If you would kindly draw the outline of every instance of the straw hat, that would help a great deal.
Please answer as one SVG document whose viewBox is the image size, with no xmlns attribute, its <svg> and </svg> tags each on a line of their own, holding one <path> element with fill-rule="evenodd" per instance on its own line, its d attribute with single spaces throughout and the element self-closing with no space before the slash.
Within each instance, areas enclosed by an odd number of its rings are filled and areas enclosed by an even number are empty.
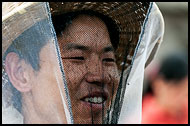
<svg viewBox="0 0 190 126">
<path fill-rule="evenodd" d="M 149 2 L 50 2 L 49 4 L 52 15 L 58 15 L 64 13 L 77 11 L 82 10 L 91 10 L 96 11 L 105 15 L 108 16 L 113 19 L 117 25 L 119 30 L 119 47 L 116 51 L 116 56 L 117 62 L 119 65 L 119 69 L 122 69 L 123 60 L 125 56 L 126 51 L 128 51 L 127 59 L 125 68 L 126 67 L 131 64 L 132 57 L 133 55 L 142 29 L 141 29 L 146 16 L 147 12 L 149 8 L 150 4 Z M 3 41 L 2 54 L 4 54 L 4 53 L 12 41 L 22 33 L 24 29 L 28 28 L 30 26 L 44 17 L 40 17 L 40 12 L 37 11 L 41 7 L 40 3 L 31 3 L 24 6 L 25 10 L 21 9 L 17 9 L 14 13 L 10 14 L 7 14 L 8 16 L 3 15 L 2 28 Z M 16 30 L 16 32 L 10 33 L 10 29 L 15 30 Z M 30 19 L 33 15 L 34 17 L 35 21 Z M 26 14 L 27 11 L 33 11 L 29 14 Z M 22 23 L 25 21 L 26 23 L 26 19 L 28 24 Z M 20 18 L 21 16 L 22 14 L 22 18 Z M 6 35 L 9 34 L 9 36 Z"/>
<path fill-rule="evenodd" d="M 47 12 L 44 11 L 46 6 L 46 4 L 45 3 L 35 2 L 3 2 L 2 7 L 2 57 L 6 51 L 13 41 L 15 39 L 22 33 L 36 23 L 43 19 L 47 18 Z"/>
<path fill-rule="evenodd" d="M 126 50 L 128 54 L 125 68 L 126 67 L 131 64 L 132 57 L 139 38 L 140 33 L 142 29 L 141 28 L 145 19 L 150 3 L 148 2 L 50 2 L 50 9 L 52 14 L 54 15 L 58 15 L 64 13 L 77 11 L 82 10 L 91 10 L 96 11 L 105 15 L 108 16 L 113 19 L 117 25 L 119 30 L 119 47 L 116 51 L 116 59 L 118 66 L 119 64 L 119 69 L 122 69 L 123 60 L 125 56 Z"/>
</svg>

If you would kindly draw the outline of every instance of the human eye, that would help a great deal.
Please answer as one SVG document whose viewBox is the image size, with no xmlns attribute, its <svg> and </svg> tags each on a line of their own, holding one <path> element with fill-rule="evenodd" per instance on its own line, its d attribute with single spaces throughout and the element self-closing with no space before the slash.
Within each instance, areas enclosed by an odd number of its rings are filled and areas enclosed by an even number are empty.
<svg viewBox="0 0 190 126">
<path fill-rule="evenodd" d="M 105 58 L 104 57 L 103 62 L 115 62 L 115 59 L 113 58 Z"/>
<path fill-rule="evenodd" d="M 74 64 L 80 65 L 84 63 L 85 59 L 83 56 L 72 56 L 74 57 L 70 57 L 70 61 Z"/>
<path fill-rule="evenodd" d="M 63 57 L 63 59 L 76 60 L 80 60 L 78 61 L 82 60 L 81 61 L 86 59 L 82 56 L 71 56 L 69 57 Z"/>
<path fill-rule="evenodd" d="M 65 62 L 67 62 L 79 64 L 83 64 L 86 58 L 85 54 L 80 50 L 76 50 L 72 49 L 74 50 L 69 50 L 64 52 L 62 56 L 63 56 L 62 59 L 64 59 Z"/>
<path fill-rule="evenodd" d="M 116 61 L 114 54 L 115 53 L 109 52 L 105 53 L 102 57 L 102 63 L 103 61 L 104 65 L 108 66 L 112 65 L 111 66 L 115 65 Z"/>
<path fill-rule="evenodd" d="M 76 57 L 71 57 L 68 59 L 79 60 L 84 60 L 84 57 L 82 56 L 74 56 Z"/>
<path fill-rule="evenodd" d="M 78 64 L 83 64 L 85 60 L 85 57 L 83 56 L 70 56 L 62 58 L 66 61 L 68 61 L 72 63 L 76 64 L 80 65 Z"/>
</svg>

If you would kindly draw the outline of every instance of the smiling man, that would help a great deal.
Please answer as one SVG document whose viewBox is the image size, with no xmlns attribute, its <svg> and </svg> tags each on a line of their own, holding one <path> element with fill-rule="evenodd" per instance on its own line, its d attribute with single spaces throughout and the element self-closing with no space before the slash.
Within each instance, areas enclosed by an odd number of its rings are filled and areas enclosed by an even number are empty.
<svg viewBox="0 0 190 126">
<path fill-rule="evenodd" d="M 143 2 L 58 2 L 42 3 L 38 2 L 14 3 L 3 3 L 2 32 L 2 84 L 2 107 L 3 123 L 52 124 L 60 123 L 93 124 L 141 123 L 141 105 L 143 79 L 145 66 L 150 63 L 163 38 L 164 28 L 162 15 L 155 3 Z"/>
<path fill-rule="evenodd" d="M 103 117 L 111 104 L 111 101 L 115 95 L 119 82 L 119 74 L 114 53 L 114 49 L 112 44 L 110 38 L 109 32 L 105 23 L 101 19 L 97 17 L 98 13 L 90 11 L 80 11 L 78 12 L 70 13 L 53 17 L 53 22 L 55 30 L 58 35 L 58 40 L 62 59 L 66 76 L 66 78 L 70 94 L 73 115 L 74 117 L 75 123 L 102 123 Z M 68 24 L 68 25 L 61 30 L 60 26 L 64 23 Z M 69 24 L 63 20 L 67 20 L 71 24 Z M 68 20 L 66 19 L 70 17 L 73 20 Z"/>
</svg>

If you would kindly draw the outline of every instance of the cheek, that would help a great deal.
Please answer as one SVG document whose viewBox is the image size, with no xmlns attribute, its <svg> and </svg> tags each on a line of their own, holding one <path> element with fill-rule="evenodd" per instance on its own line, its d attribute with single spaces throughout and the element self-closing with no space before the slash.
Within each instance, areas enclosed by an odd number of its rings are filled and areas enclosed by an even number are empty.
<svg viewBox="0 0 190 126">
<path fill-rule="evenodd" d="M 117 67 L 112 68 L 114 67 L 110 68 L 107 68 L 107 71 L 105 68 L 105 76 L 109 76 L 110 80 L 109 84 L 106 85 L 108 90 L 111 95 L 109 100 L 111 103 L 111 99 L 114 99 L 118 88 L 119 82 L 119 78 L 120 80 L 119 74 L 117 68 Z"/>
<path fill-rule="evenodd" d="M 114 67 L 104 67 L 104 72 L 105 76 L 109 76 L 109 77 L 116 87 L 118 86 L 120 77 L 119 74 L 118 70 L 116 66 L 112 66 Z M 111 86 L 111 85 L 110 84 L 110 86 Z"/>
<path fill-rule="evenodd" d="M 42 67 L 41 67 L 39 72 L 37 72 L 37 73 L 34 78 L 35 78 L 34 81 L 35 81 L 33 87 L 34 91 L 38 91 L 39 92 L 34 94 L 38 94 L 38 93 L 42 94 L 42 96 L 46 95 L 46 96 L 54 90 L 56 89 L 56 82 L 55 77 L 52 70 L 48 67 L 44 66 L 47 68 L 45 69 Z"/>
<path fill-rule="evenodd" d="M 72 92 L 77 90 L 75 89 L 80 87 L 79 86 L 80 83 L 83 79 L 85 74 L 87 73 L 85 73 L 86 69 L 85 71 L 85 66 L 83 65 L 77 65 L 72 63 L 68 61 L 63 61 L 63 65 L 65 74 L 68 87 L 70 92 L 72 93 Z"/>
<path fill-rule="evenodd" d="M 46 68 L 47 69 L 43 72 L 39 73 L 36 77 L 36 82 L 33 84 L 35 85 L 33 88 L 32 92 L 33 98 L 33 102 L 36 110 L 39 114 L 40 115 L 44 117 L 49 118 L 50 115 L 56 115 L 63 117 L 64 115 L 64 110 L 60 93 L 57 81 L 55 76 L 51 70 Z M 54 116 L 52 119 L 56 120 L 56 116 Z"/>
</svg>

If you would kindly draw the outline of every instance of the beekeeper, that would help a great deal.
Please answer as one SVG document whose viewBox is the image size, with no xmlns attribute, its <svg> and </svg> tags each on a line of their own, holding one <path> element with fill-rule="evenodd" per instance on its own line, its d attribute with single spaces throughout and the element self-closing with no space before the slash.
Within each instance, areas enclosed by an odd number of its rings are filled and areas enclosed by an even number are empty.
<svg viewBox="0 0 190 126">
<path fill-rule="evenodd" d="M 142 87 L 145 67 L 151 62 L 163 38 L 164 30 L 164 23 L 163 18 L 158 8 L 155 3 L 145 2 L 79 2 L 19 3 L 3 3 L 2 24 L 2 83 L 2 111 L 3 123 L 80 123 L 84 124 L 88 123 L 106 123 L 110 124 L 123 123 L 141 123 L 141 115 Z"/>
</svg>

